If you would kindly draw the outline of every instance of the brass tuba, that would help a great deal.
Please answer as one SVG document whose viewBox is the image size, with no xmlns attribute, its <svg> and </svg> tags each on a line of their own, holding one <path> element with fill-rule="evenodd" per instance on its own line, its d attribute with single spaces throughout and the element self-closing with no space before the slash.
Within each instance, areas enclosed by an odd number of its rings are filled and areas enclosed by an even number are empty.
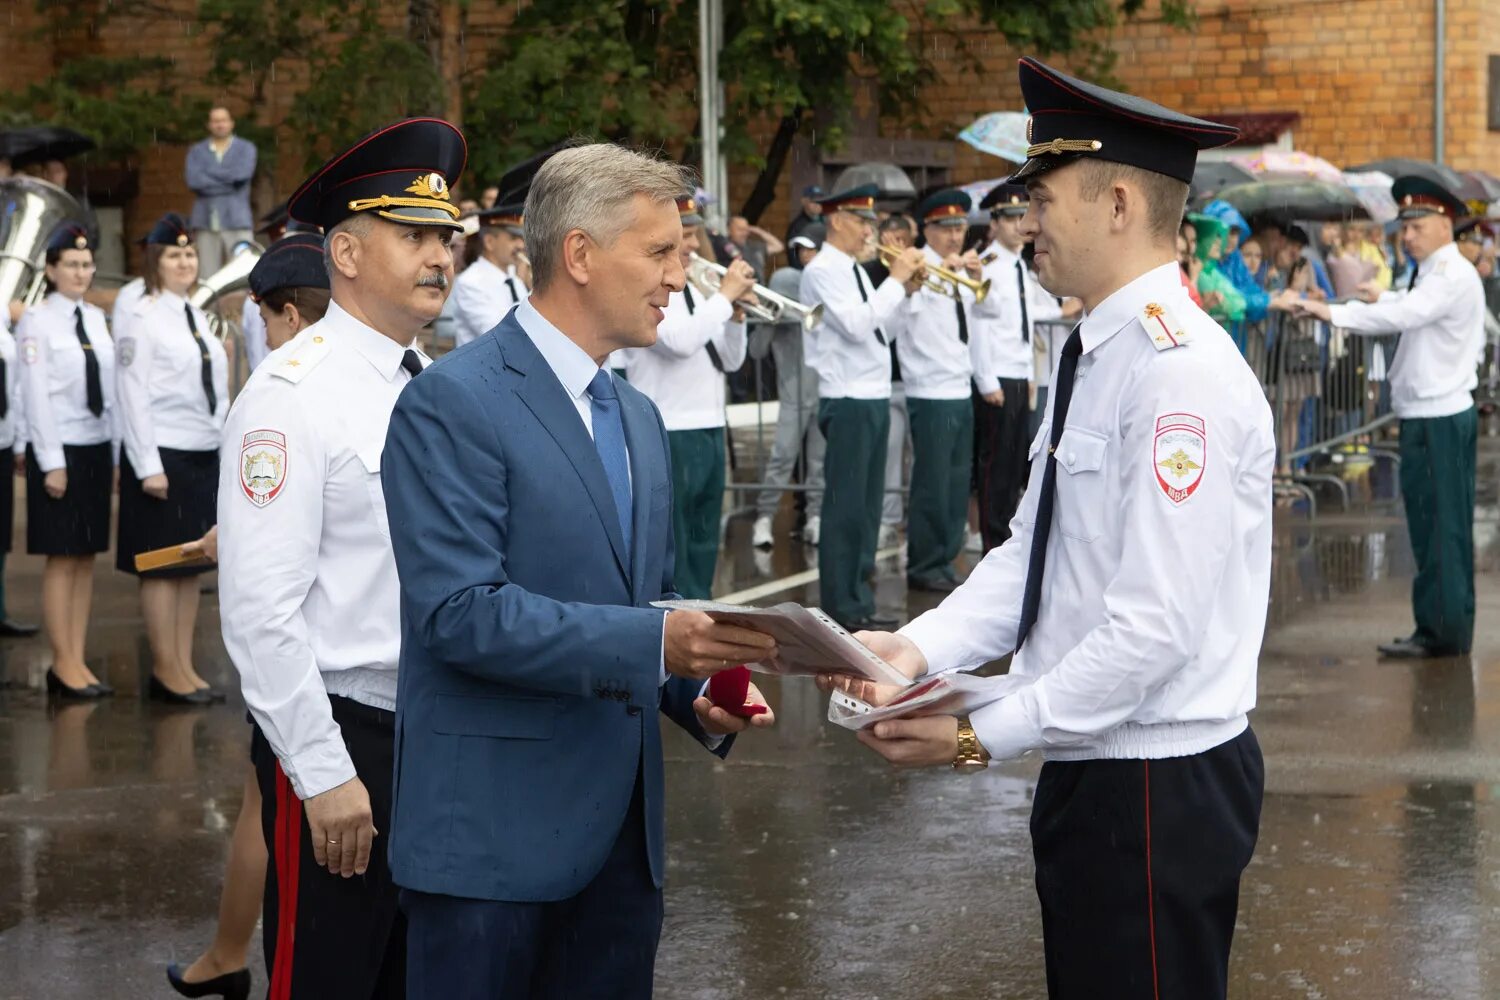
<svg viewBox="0 0 1500 1000">
<path fill-rule="evenodd" d="M 215 336 L 223 339 L 226 333 L 222 319 L 212 307 L 221 297 L 248 289 L 248 276 L 265 249 L 253 240 L 245 240 L 236 244 L 229 259 L 217 272 L 201 280 L 190 293 L 189 301 L 208 314 Z"/>
<path fill-rule="evenodd" d="M 33 177 L 14 177 L 0 180 L 0 309 L 19 297 L 30 304 L 38 299 L 44 285 L 42 268 L 47 243 L 58 226 L 70 221 L 82 224 L 86 217 L 79 203 L 64 190 L 48 182 Z"/>
</svg>

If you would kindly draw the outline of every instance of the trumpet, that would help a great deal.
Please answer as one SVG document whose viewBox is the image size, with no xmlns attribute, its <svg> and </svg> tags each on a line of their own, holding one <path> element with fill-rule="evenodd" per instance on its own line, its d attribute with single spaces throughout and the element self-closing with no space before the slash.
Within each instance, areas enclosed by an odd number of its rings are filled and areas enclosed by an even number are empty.
<svg viewBox="0 0 1500 1000">
<path fill-rule="evenodd" d="M 967 288 L 974 294 L 976 302 L 983 302 L 990 289 L 990 279 L 977 281 L 959 273 L 929 262 L 923 265 L 927 276 L 923 279 L 925 285 L 935 293 L 958 299 L 960 286 Z M 902 252 L 879 243 L 876 248 L 883 262 L 888 267 Z"/>
<path fill-rule="evenodd" d="M 804 332 L 810 332 L 821 320 L 823 309 L 821 304 L 809 306 L 775 292 L 764 286 L 757 284 L 750 289 L 753 300 L 736 303 L 748 314 L 768 323 L 795 322 L 800 324 Z M 711 296 L 718 291 L 727 267 L 707 260 L 693 253 L 686 269 L 687 277 L 705 296 Z"/>
</svg>

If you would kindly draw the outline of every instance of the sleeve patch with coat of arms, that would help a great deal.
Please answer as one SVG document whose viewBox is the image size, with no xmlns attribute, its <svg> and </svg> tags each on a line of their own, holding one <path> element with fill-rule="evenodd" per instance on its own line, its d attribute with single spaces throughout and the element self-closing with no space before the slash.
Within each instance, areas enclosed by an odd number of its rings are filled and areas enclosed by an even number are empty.
<svg viewBox="0 0 1500 1000">
<path fill-rule="evenodd" d="M 246 433 L 243 437 L 239 463 L 242 491 L 248 500 L 257 507 L 264 507 L 273 501 L 283 490 L 287 475 L 288 455 L 285 436 L 280 432 L 268 429 L 258 429 Z"/>
<path fill-rule="evenodd" d="M 1157 418 L 1152 456 L 1156 483 L 1163 494 L 1174 506 L 1181 506 L 1195 493 L 1204 476 L 1206 463 L 1206 423 L 1201 417 L 1186 413 L 1170 413 Z"/>
</svg>

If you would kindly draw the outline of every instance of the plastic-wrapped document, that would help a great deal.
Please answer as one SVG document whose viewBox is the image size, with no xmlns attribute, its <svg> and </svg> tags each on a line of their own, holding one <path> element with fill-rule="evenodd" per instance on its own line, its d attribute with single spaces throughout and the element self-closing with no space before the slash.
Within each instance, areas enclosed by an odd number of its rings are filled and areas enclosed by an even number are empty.
<svg viewBox="0 0 1500 1000">
<path fill-rule="evenodd" d="M 656 601 L 653 606 L 667 609 L 701 611 L 722 624 L 736 625 L 772 636 L 777 641 L 777 654 L 771 661 L 747 664 L 751 670 L 763 673 L 793 675 L 837 674 L 863 678 L 881 684 L 906 687 L 911 681 L 855 639 L 821 610 L 787 602 L 768 608 L 758 608 L 698 600 Z"/>
<path fill-rule="evenodd" d="M 831 695 L 828 716 L 829 721 L 850 730 L 861 730 L 887 719 L 920 717 L 934 715 L 965 715 L 1010 695 L 1035 682 L 1035 678 L 1008 675 L 992 677 L 980 677 L 967 673 L 949 672 L 921 678 L 897 694 L 890 702 L 877 707 L 838 691 Z"/>
</svg>

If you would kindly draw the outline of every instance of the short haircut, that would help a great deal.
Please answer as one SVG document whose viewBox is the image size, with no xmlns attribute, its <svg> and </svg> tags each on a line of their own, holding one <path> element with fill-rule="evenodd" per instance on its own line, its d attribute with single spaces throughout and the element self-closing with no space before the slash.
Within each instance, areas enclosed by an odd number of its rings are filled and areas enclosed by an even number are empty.
<svg viewBox="0 0 1500 1000">
<path fill-rule="evenodd" d="M 326 232 L 324 244 L 324 256 L 325 268 L 331 281 L 338 273 L 333 257 L 334 235 L 346 232 L 362 240 L 368 237 L 372 229 L 373 221 L 370 215 L 361 212 L 353 214 L 336 224 Z"/>
<path fill-rule="evenodd" d="M 693 188 L 692 175 L 686 168 L 616 144 L 596 143 L 570 147 L 553 154 L 539 170 L 530 187 L 524 207 L 524 236 L 532 266 L 535 291 L 546 290 L 560 269 L 565 236 L 573 230 L 581 230 L 602 246 L 611 246 L 633 222 L 632 201 L 640 194 L 657 204 L 673 203 Z"/>
<path fill-rule="evenodd" d="M 261 298 L 261 302 L 270 307 L 273 312 L 281 312 L 288 304 L 293 305 L 304 320 L 309 324 L 321 320 L 326 313 L 331 297 L 331 291 L 325 288 L 313 287 L 284 287 L 271 290 Z"/>
<path fill-rule="evenodd" d="M 899 214 L 893 214 L 880 222 L 878 226 L 878 234 L 883 235 L 898 230 L 910 233 L 912 229 L 911 221 L 906 216 Z"/>
<path fill-rule="evenodd" d="M 1189 184 L 1170 176 L 1131 165 L 1117 163 L 1095 157 L 1086 157 L 1079 160 L 1079 189 L 1081 199 L 1091 202 L 1097 201 L 1113 183 L 1123 180 L 1134 185 L 1142 192 L 1147 206 L 1147 228 L 1150 235 L 1159 240 L 1165 239 L 1176 229 L 1183 218 L 1189 193 Z"/>
</svg>

